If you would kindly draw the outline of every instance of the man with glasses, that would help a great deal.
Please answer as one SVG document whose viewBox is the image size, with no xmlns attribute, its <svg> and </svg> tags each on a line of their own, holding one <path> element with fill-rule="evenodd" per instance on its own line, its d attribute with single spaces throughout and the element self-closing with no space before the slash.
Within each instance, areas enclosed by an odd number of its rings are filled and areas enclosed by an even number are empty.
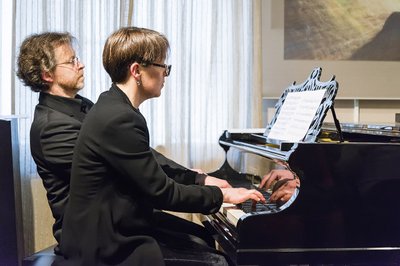
<svg viewBox="0 0 400 266">
<path fill-rule="evenodd" d="M 47 193 L 47 198 L 55 221 L 53 227 L 53 235 L 59 244 L 61 233 L 61 229 L 64 212 L 69 195 L 70 176 L 73 151 L 77 137 L 86 114 L 93 105 L 91 101 L 77 94 L 84 87 L 84 66 L 79 60 L 73 47 L 74 37 L 67 33 L 48 32 L 46 33 L 32 35 L 26 38 L 21 45 L 17 62 L 18 66 L 17 75 L 24 84 L 30 87 L 32 91 L 39 92 L 39 102 L 36 107 L 30 134 L 30 143 L 32 156 L 37 166 L 37 170 L 42 180 Z M 59 253 L 58 245 L 55 249 L 55 254 Z"/>
</svg>

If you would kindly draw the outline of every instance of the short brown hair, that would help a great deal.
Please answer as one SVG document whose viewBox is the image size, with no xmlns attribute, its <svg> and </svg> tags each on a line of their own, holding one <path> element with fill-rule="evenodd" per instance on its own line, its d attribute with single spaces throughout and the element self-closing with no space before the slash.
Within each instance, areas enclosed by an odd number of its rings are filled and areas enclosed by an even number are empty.
<svg viewBox="0 0 400 266">
<path fill-rule="evenodd" d="M 165 59 L 169 49 L 169 42 L 165 36 L 155 31 L 149 29 L 133 27 L 125 27 L 118 30 L 109 36 L 104 46 L 103 53 L 103 65 L 113 82 L 121 82 L 125 81 L 128 75 L 128 69 L 131 64 L 135 62 L 143 64 L 154 62 Z"/>
<path fill-rule="evenodd" d="M 20 47 L 20 52 L 17 61 L 18 70 L 17 71 L 17 75 L 21 81 L 33 91 L 37 92 L 42 91 L 47 91 L 49 88 L 49 84 L 42 79 L 42 71 L 51 71 L 56 65 L 54 50 L 61 45 L 68 44 L 72 44 L 73 37 L 68 33 L 46 32 L 39 34 L 34 34 L 26 38 L 22 43 Z"/>
</svg>

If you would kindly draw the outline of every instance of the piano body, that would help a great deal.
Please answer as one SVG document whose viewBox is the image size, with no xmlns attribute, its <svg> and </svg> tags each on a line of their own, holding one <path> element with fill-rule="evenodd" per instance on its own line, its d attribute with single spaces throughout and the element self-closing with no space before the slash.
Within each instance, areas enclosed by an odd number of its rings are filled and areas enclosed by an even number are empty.
<svg viewBox="0 0 400 266">
<path fill-rule="evenodd" d="M 208 216 L 205 225 L 214 233 L 218 244 L 239 264 L 254 265 L 304 264 L 319 263 L 362 264 L 373 263 L 381 265 L 400 263 L 400 207 L 399 203 L 400 175 L 397 165 L 400 161 L 400 128 L 388 127 L 371 127 L 367 125 L 342 125 L 343 142 L 339 141 L 337 134 L 331 124 L 323 128 L 316 142 L 312 143 L 285 143 L 282 147 L 292 147 L 287 151 L 277 148 L 272 148 L 258 142 L 253 133 L 236 133 L 224 132 L 219 141 L 220 145 L 227 151 L 232 148 L 255 154 L 275 163 L 279 169 L 284 165 L 294 171 L 299 176 L 301 183 L 297 193 L 293 194 L 289 201 L 276 209 L 270 210 L 257 206 L 253 211 L 245 212 L 238 208 L 229 207 L 216 214 Z M 211 174 L 226 179 L 236 186 L 248 187 L 257 182 L 257 176 L 235 172 L 226 161 L 221 169 Z"/>
<path fill-rule="evenodd" d="M 400 172 L 397 166 L 400 162 L 400 131 L 398 126 L 392 125 L 339 124 L 332 108 L 333 101 L 325 107 L 332 110 L 335 123 L 322 123 L 326 110 L 316 120 L 304 140 L 296 142 L 282 142 L 278 145 L 265 141 L 265 133 L 259 132 L 224 131 L 219 140 L 219 144 L 227 153 L 236 150 L 262 159 L 261 165 L 270 167 L 262 173 L 250 174 L 235 170 L 229 165 L 227 157 L 222 167 L 211 175 L 226 179 L 235 186 L 251 187 L 258 184 L 262 175 L 275 168 L 294 171 L 300 179 L 300 185 L 287 203 L 266 205 L 247 203 L 236 206 L 222 207 L 219 213 L 207 216 L 204 224 L 214 235 L 221 248 L 240 265 L 339 264 L 344 265 L 400 265 Z"/>
</svg>

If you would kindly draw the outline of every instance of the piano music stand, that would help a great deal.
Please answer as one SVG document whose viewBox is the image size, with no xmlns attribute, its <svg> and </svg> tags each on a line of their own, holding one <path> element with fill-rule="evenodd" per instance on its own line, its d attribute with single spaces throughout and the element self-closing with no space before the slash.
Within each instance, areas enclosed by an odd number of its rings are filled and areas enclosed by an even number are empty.
<svg viewBox="0 0 400 266">
<path fill-rule="evenodd" d="M 314 142 L 316 139 L 320 131 L 328 110 L 331 109 L 335 123 L 339 135 L 341 135 L 340 125 L 337 119 L 334 109 L 334 102 L 338 89 L 338 82 L 336 81 L 334 75 L 328 82 L 321 82 L 319 79 L 323 68 L 318 67 L 313 70 L 310 75 L 302 84 L 296 85 L 296 82 L 293 82 L 292 85 L 285 89 L 275 106 L 276 111 L 272 119 L 265 129 L 264 136 L 268 143 L 280 144 L 281 140 L 273 139 L 268 137 L 273 127 L 278 119 L 286 99 L 290 93 L 309 91 L 325 90 L 322 100 L 315 113 L 315 115 L 311 122 L 307 131 L 303 138 L 297 141 L 310 142 Z"/>
</svg>

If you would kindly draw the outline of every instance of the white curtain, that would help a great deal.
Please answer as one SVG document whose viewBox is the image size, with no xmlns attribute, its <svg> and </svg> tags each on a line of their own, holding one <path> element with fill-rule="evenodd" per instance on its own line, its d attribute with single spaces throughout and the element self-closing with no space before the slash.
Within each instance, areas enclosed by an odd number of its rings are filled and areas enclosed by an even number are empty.
<svg viewBox="0 0 400 266">
<path fill-rule="evenodd" d="M 130 25 L 150 28 L 164 33 L 170 41 L 171 51 L 168 60 L 172 67 L 172 74 L 168 77 L 161 97 L 147 101 L 140 108 L 147 120 L 151 136 L 151 145 L 167 155 L 186 166 L 211 171 L 215 170 L 223 163 L 224 153 L 218 144 L 218 138 L 226 128 L 261 127 L 261 59 L 260 0 L 118 0 L 14 0 L 12 7 L 8 30 L 0 33 L 0 44 L 7 40 L 13 40 L 9 63 L 11 71 L 6 71 L 4 63 L 6 59 L 2 57 L 0 78 L 9 77 L 9 86 L 2 84 L 0 91 L 0 106 L 10 106 L 0 110 L 0 115 L 14 114 L 22 117 L 19 124 L 21 149 L 20 153 L 21 175 L 23 182 L 37 177 L 36 168 L 30 155 L 29 144 L 29 130 L 32 119 L 34 107 L 37 103 L 38 94 L 23 86 L 15 76 L 15 63 L 20 44 L 28 35 L 45 31 L 68 31 L 77 38 L 80 46 L 78 55 L 85 66 L 85 87 L 80 93 L 95 102 L 101 92 L 110 88 L 110 80 L 102 66 L 102 50 L 105 40 L 110 33 L 122 26 Z M 28 201 L 32 196 L 24 184 L 22 188 L 23 201 Z M 24 217 L 33 217 L 33 209 L 23 208 Z M 31 252 L 33 243 L 25 241 L 25 253 Z M 24 220 L 25 235 L 31 229 Z"/>
<path fill-rule="evenodd" d="M 151 28 L 164 33 L 170 41 L 171 47 L 169 62 L 172 66 L 172 71 L 160 98 L 146 102 L 141 109 L 148 121 L 153 146 L 166 153 L 184 165 L 209 171 L 215 170 L 223 163 L 224 151 L 218 146 L 218 139 L 224 129 L 257 127 L 261 126 L 261 79 L 260 72 L 261 56 L 259 44 L 260 40 L 259 11 L 261 9 L 259 1 L 243 0 L 195 0 L 189 1 L 181 0 L 171 1 L 156 0 L 152 1 L 135 1 L 134 8 L 133 25 Z"/>
</svg>

